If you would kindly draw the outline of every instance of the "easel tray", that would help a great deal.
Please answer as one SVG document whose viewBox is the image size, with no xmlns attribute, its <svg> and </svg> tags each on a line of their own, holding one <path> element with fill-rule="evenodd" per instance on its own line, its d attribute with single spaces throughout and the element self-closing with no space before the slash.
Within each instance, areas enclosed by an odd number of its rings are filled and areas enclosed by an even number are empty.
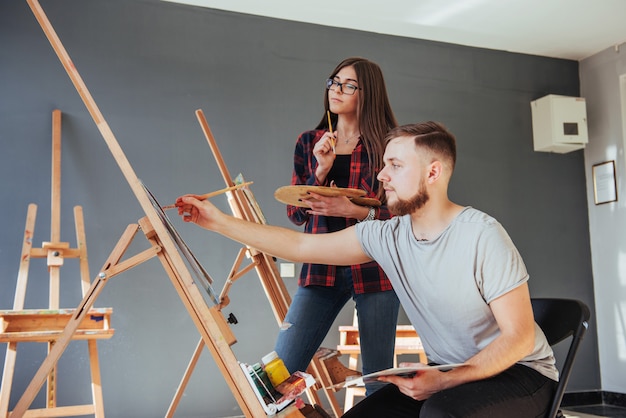
<svg viewBox="0 0 626 418">
<path fill-rule="evenodd" d="M 46 342 L 56 340 L 75 313 L 75 309 L 62 309 L 54 310 L 29 309 L 16 311 L 8 310 L 0 310 L 0 342 L 16 341 L 21 342 Z M 110 320 L 113 310 L 112 308 L 91 308 L 72 339 L 107 339 L 113 337 L 114 331 L 110 326 Z"/>
</svg>

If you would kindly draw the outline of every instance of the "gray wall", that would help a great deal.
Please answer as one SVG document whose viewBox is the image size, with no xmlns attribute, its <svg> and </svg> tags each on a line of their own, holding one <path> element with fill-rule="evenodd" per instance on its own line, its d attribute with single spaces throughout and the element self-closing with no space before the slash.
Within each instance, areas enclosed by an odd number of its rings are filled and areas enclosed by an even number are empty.
<svg viewBox="0 0 626 418">
<path fill-rule="evenodd" d="M 444 122 L 458 137 L 459 162 L 450 190 L 452 200 L 484 210 L 502 221 L 524 257 L 531 275 L 531 295 L 581 298 L 594 309 L 583 152 L 560 155 L 533 152 L 529 102 L 550 93 L 575 96 L 579 93 L 577 62 L 509 53 L 269 19 L 152 1 L 45 0 L 42 5 L 138 176 L 163 203 L 183 193 L 205 193 L 225 186 L 193 112 L 203 108 L 231 173 L 244 172 L 270 224 L 289 226 L 284 207 L 273 199 L 273 190 L 290 182 L 292 150 L 298 133 L 314 126 L 322 115 L 323 80 L 337 63 L 346 56 L 361 55 L 378 62 L 385 73 L 392 105 L 401 124 L 431 119 Z M 75 245 L 71 207 L 83 205 L 92 277 L 97 273 L 126 226 L 144 215 L 104 142 L 24 0 L 0 1 L 0 160 L 2 211 L 0 226 L 0 309 L 11 309 L 27 206 L 31 201 L 40 205 L 34 245 L 50 239 L 50 183 L 51 111 L 56 108 L 63 110 L 62 239 Z M 164 414 L 199 336 L 157 260 L 151 260 L 109 282 L 95 306 L 113 306 L 114 338 L 99 344 L 106 412 L 109 417 L 152 417 Z M 232 328 L 240 341 L 233 348 L 240 361 L 254 362 L 271 350 L 278 328 L 255 274 L 250 274 L 235 284 L 227 312 L 234 312 L 240 323 Z M 178 411 L 181 417 L 236 415 L 240 411 L 209 354 L 204 354 Z M 239 246 L 218 236 L 174 220 L 184 238 L 221 288 Z M 85 402 L 89 394 L 88 385 L 74 386 L 87 375 L 86 347 L 76 342 L 61 360 L 58 403 Z M 594 319 L 569 386 L 572 391 L 599 389 L 598 354 Z M 25 344 L 19 351 L 12 407 L 41 362 L 43 347 Z M 47 306 L 47 271 L 33 262 L 26 305 L 33 308 Z M 79 300 L 76 263 L 68 261 L 63 268 L 62 307 L 75 307 Z M 129 250 L 131 255 L 146 247 L 144 236 L 138 236 Z M 351 323 L 351 312 L 347 308 L 336 323 Z M 324 344 L 334 346 L 338 338 L 334 332 Z M 215 203 L 229 210 L 224 198 L 215 198 Z M 292 292 L 296 281 L 288 279 L 287 285 Z"/>
</svg>

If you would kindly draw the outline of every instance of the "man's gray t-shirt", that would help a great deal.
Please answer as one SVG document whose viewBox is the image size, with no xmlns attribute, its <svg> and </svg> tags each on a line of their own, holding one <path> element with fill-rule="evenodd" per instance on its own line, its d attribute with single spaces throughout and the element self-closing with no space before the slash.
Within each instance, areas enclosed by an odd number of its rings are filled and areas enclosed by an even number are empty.
<svg viewBox="0 0 626 418">
<path fill-rule="evenodd" d="M 465 207 L 439 236 L 430 241 L 418 241 L 412 232 L 410 216 L 398 216 L 386 221 L 375 221 L 363 222 L 356 225 L 357 235 L 366 254 L 379 263 L 389 277 L 407 315 L 420 336 L 429 360 L 439 364 L 462 363 L 484 348 L 499 335 L 499 330 L 488 303 L 528 281 L 528 273 L 521 257 L 504 228 L 493 218 L 471 207 Z M 558 376 L 552 351 L 541 329 L 536 324 L 535 349 L 520 362 L 556 381 Z"/>
</svg>

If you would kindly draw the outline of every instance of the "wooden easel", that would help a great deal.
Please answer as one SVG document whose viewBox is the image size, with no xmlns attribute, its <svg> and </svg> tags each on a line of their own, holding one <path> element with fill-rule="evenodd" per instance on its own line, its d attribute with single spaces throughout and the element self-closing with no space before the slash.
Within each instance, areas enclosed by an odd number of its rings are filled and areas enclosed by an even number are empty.
<svg viewBox="0 0 626 418">
<path fill-rule="evenodd" d="M 147 192 L 136 175 L 110 128 L 37 0 L 27 0 L 29 6 L 79 94 L 146 215 L 139 222 L 144 233 L 151 244 L 150 248 L 124 261 L 120 261 L 139 227 L 136 223 L 129 225 L 77 309 L 52 348 L 12 412 L 11 417 L 21 417 L 32 402 L 36 392 L 41 386 L 47 375 L 60 356 L 106 283 L 108 279 L 156 255 L 161 262 L 194 323 L 200 332 L 203 342 L 209 349 L 242 411 L 245 416 L 256 418 L 265 414 L 230 347 L 234 342 L 234 338 L 225 319 L 217 306 L 209 308 L 200 289 L 195 282 L 170 234 L 153 205 Z"/>
<path fill-rule="evenodd" d="M 417 355 L 420 363 L 427 364 L 428 362 L 421 340 L 415 329 L 412 325 L 396 325 L 396 331 L 393 364 L 393 367 L 398 367 L 398 356 L 410 354 Z M 361 352 L 357 313 L 355 308 L 353 319 L 353 324 L 339 326 L 340 342 L 336 349 L 339 353 L 349 355 L 348 364 L 350 369 L 357 370 L 359 359 Z M 364 397 L 366 392 L 364 386 L 351 386 L 346 389 L 344 403 L 344 411 L 348 411 L 354 404 L 355 397 Z"/>
<path fill-rule="evenodd" d="M 263 287 L 279 326 L 281 325 L 286 315 L 291 299 L 273 258 L 251 247 L 242 247 L 238 253 L 219 299 L 220 309 L 229 304 L 228 291 L 235 281 L 253 269 L 255 269 Z M 257 223 L 265 223 L 265 220 L 251 191 L 247 189 L 242 188 L 228 192 L 228 202 L 232 212 L 235 217 Z M 320 399 L 316 391 L 322 390 L 326 395 L 334 414 L 338 417 L 342 414 L 340 405 L 329 387 L 332 383 L 323 371 L 325 369 L 320 359 L 314 358 L 308 371 L 316 378 L 317 384 L 315 388 L 308 391 L 308 397 L 313 404 L 320 404 Z M 227 188 L 235 187 L 235 182 L 224 161 L 202 110 L 196 110 L 197 119 L 213 153 Z M 194 352 L 170 406 L 166 417 L 172 417 L 204 347 L 203 341 L 200 340 Z M 241 267 L 246 255 L 250 260 L 248 265 Z"/>
<path fill-rule="evenodd" d="M 241 409 L 245 417 L 256 418 L 266 415 L 243 371 L 239 365 L 230 346 L 235 343 L 235 339 L 218 305 L 209 308 L 202 293 L 181 256 L 170 232 L 157 211 L 147 191 L 136 175 L 104 118 L 37 0 L 26 0 L 102 135 L 110 150 L 146 215 L 138 224 L 130 224 L 125 231 L 65 327 L 18 402 L 10 416 L 14 418 L 22 417 L 32 402 L 37 392 L 86 317 L 98 296 L 109 279 L 155 256 L 158 257 L 193 321 L 201 335 L 201 344 L 207 346 Z M 122 257 L 140 227 L 151 245 L 148 249 L 122 261 Z"/>
<path fill-rule="evenodd" d="M 52 114 L 52 179 L 51 202 L 51 238 L 49 242 L 44 242 L 41 248 L 33 248 L 32 242 L 37 208 L 36 204 L 29 204 L 13 309 L 9 311 L 0 311 L 0 342 L 8 343 L 0 391 L 0 417 L 7 417 L 16 359 L 18 343 L 29 342 L 47 343 L 49 353 L 52 349 L 56 340 L 74 312 L 70 309 L 60 309 L 60 270 L 66 258 L 79 258 L 79 264 L 83 298 L 89 289 L 90 281 L 82 208 L 78 205 L 74 208 L 77 248 L 71 248 L 69 243 L 60 241 L 61 135 L 61 110 L 54 110 Z M 110 327 L 111 308 L 91 309 L 70 339 L 87 339 L 91 371 L 92 405 L 57 406 L 57 365 L 53 363 L 47 376 L 47 390 L 46 405 L 45 409 L 29 410 L 40 416 L 72 416 L 92 414 L 99 418 L 104 418 L 104 411 L 96 340 L 110 338 L 114 332 Z M 44 310 L 24 310 L 25 298 L 31 258 L 46 258 L 49 275 L 49 307 Z"/>
<path fill-rule="evenodd" d="M 220 306 L 224 308 L 228 303 L 227 291 L 233 282 L 254 268 L 258 275 L 279 326 L 284 322 L 291 299 L 273 258 L 251 247 L 242 247 L 239 252 L 230 273 L 224 290 L 220 296 Z M 321 390 L 325 395 L 336 417 L 342 416 L 342 410 L 331 388 L 336 386 L 336 382 L 331 379 L 322 360 L 315 355 L 307 371 L 315 377 L 317 382 L 316 387 L 308 391 L 308 397 L 313 404 L 321 404 L 317 391 Z M 265 220 L 251 191 L 242 188 L 228 192 L 228 202 L 234 216 L 251 222 L 265 223 Z M 196 110 L 196 115 L 202 130 L 208 142 L 227 187 L 234 187 L 235 183 L 225 163 L 202 110 Z M 203 348 L 203 343 L 201 339 L 194 352 L 168 411 L 167 418 L 172 416 L 183 393 Z M 250 263 L 242 269 L 242 263 L 246 255 L 251 259 Z"/>
</svg>

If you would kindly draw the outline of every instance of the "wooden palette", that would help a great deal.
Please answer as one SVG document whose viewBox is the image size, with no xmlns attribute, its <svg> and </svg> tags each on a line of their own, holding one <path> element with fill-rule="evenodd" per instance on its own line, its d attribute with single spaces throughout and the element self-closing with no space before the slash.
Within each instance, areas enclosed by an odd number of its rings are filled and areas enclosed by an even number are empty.
<svg viewBox="0 0 626 418">
<path fill-rule="evenodd" d="M 353 203 L 363 206 L 374 206 L 376 207 L 382 204 L 376 199 L 364 197 L 366 193 L 364 190 L 358 189 L 321 186 L 293 185 L 280 187 L 275 191 L 274 196 L 280 202 L 286 204 L 299 207 L 309 207 L 305 201 L 314 199 L 308 194 L 312 192 L 320 195 L 329 197 L 344 196 L 348 197 Z"/>
</svg>

